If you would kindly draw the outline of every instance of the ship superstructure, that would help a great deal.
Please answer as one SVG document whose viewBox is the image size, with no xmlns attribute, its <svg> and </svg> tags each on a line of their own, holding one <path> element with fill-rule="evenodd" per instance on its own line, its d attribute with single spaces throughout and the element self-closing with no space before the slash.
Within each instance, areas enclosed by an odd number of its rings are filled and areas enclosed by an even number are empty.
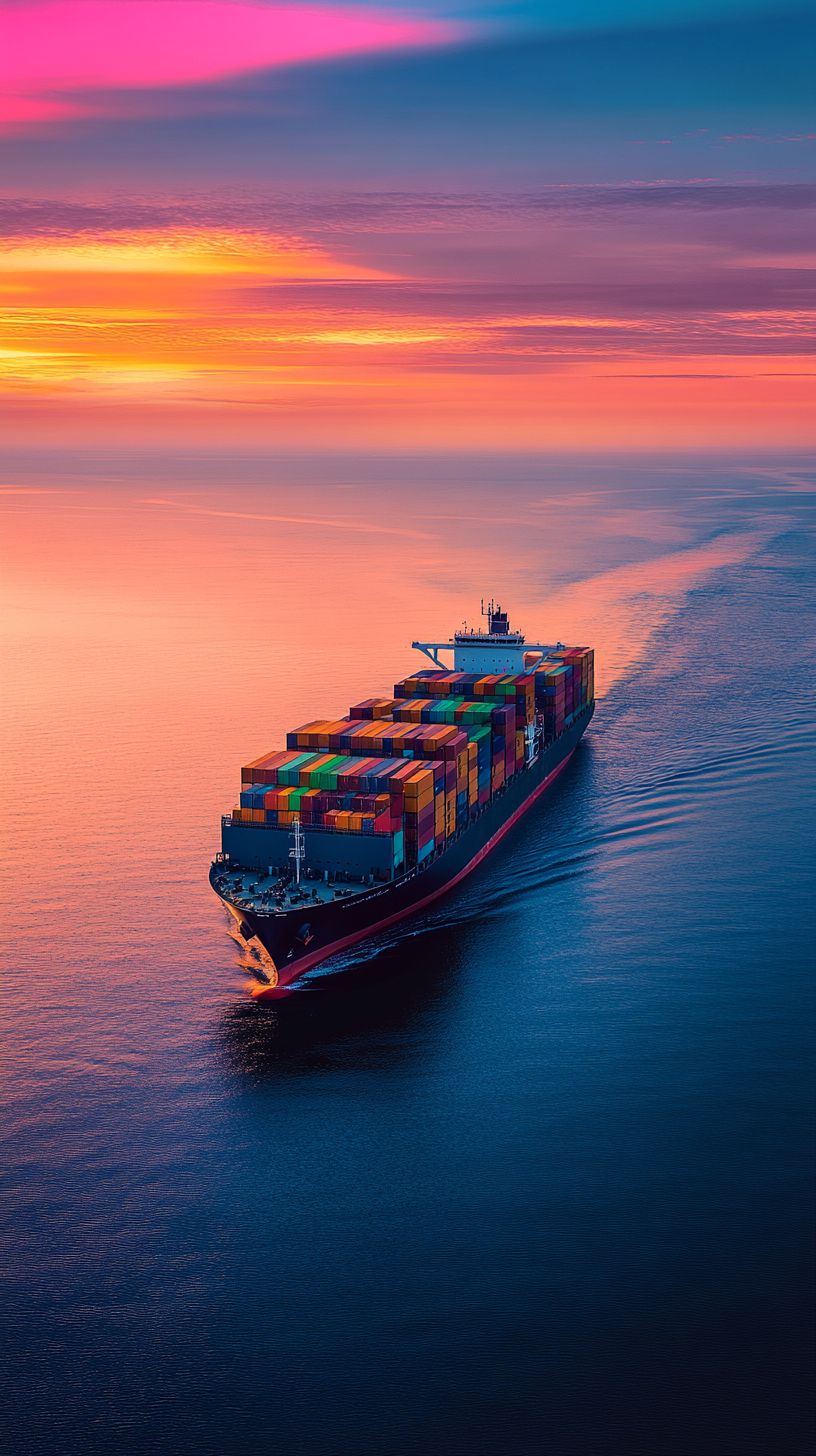
<svg viewBox="0 0 816 1456">
<path fill-rule="evenodd" d="M 510 630 L 508 614 L 491 600 L 487 606 L 481 602 L 481 616 L 488 619 L 488 630 L 473 628 L 455 633 L 452 638 L 441 642 L 413 642 L 411 647 L 426 654 L 438 669 L 444 667 L 438 656 L 439 652 L 453 652 L 453 665 L 456 672 L 488 674 L 523 674 L 533 662 L 543 660 L 553 651 L 564 650 L 564 644 L 527 644 L 524 635 Z"/>
<path fill-rule="evenodd" d="M 433 666 L 395 684 L 393 697 L 364 699 L 341 720 L 316 719 L 287 734 L 287 746 L 243 767 L 240 801 L 222 820 L 222 848 L 211 868 L 209 880 L 247 941 L 258 940 L 266 953 L 253 994 L 264 1000 L 286 994 L 318 963 L 433 902 L 473 870 L 564 767 L 590 720 L 594 707 L 594 654 L 591 648 L 527 643 L 521 633 L 511 631 L 507 614 L 492 602 L 487 606 L 488 631 L 463 629 L 445 642 L 413 642 Z M 438 654 L 453 653 L 453 667 L 445 667 Z"/>
</svg>

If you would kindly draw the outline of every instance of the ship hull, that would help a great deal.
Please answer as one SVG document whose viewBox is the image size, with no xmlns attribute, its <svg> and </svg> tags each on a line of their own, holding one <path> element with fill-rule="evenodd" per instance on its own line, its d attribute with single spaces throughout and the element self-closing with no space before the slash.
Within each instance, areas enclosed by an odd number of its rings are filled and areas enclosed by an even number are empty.
<svg viewBox="0 0 816 1456">
<path fill-rule="evenodd" d="M 483 809 L 482 814 L 424 866 L 414 867 L 391 882 L 353 896 L 320 905 L 266 912 L 235 906 L 219 895 L 238 922 L 244 940 L 257 939 L 271 958 L 275 968 L 268 984 L 259 984 L 252 992 L 257 1000 L 275 1000 L 292 993 L 299 978 L 316 965 L 433 904 L 472 872 L 566 767 L 595 710 L 592 705 L 556 741 L 543 750 L 535 762 L 517 776 Z M 210 882 L 217 893 L 215 866 L 210 873 Z"/>
</svg>

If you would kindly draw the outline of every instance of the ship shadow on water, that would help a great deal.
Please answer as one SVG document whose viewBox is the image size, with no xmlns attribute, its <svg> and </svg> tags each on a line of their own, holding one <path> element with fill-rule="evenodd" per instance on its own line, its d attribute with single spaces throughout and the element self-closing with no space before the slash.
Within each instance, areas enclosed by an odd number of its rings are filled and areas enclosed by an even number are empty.
<svg viewBox="0 0 816 1456">
<path fill-rule="evenodd" d="M 327 970 L 285 999 L 272 1003 L 243 1000 L 230 1007 L 221 1019 L 220 1038 L 223 1057 L 234 1070 L 254 1078 L 314 1072 L 319 1067 L 358 1065 L 360 1069 L 400 1065 L 436 1054 L 460 1008 L 471 954 L 469 927 L 477 934 L 477 924 L 442 925 L 428 923 L 362 957 Z"/>
</svg>

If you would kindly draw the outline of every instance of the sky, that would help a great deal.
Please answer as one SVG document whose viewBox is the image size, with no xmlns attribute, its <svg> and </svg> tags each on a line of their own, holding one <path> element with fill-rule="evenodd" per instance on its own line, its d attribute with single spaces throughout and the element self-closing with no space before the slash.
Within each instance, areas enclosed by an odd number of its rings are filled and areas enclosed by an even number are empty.
<svg viewBox="0 0 816 1456">
<path fill-rule="evenodd" d="M 282 5 L 228 0 L 20 0 L 1 6 L 6 436 L 16 444 L 407 450 L 774 449 L 813 441 L 813 22 L 805 10 L 754 0 L 487 3 Z"/>
</svg>

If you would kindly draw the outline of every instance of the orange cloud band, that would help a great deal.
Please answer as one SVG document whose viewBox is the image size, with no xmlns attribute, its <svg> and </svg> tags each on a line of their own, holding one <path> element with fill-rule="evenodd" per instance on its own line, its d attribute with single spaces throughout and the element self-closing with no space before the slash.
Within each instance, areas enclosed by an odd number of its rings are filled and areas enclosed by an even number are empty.
<svg viewBox="0 0 816 1456">
<path fill-rule="evenodd" d="M 6 395 L 23 437 L 30 428 L 34 411 L 57 432 L 106 428 L 116 418 L 123 432 L 163 438 L 225 438 L 385 447 L 482 445 L 506 448 L 676 447 L 801 444 L 812 438 L 812 362 L 800 349 L 809 321 L 799 309 L 636 315 L 483 313 L 474 305 L 461 313 L 435 314 L 420 297 L 395 309 L 393 288 L 380 292 L 382 275 L 294 236 L 194 228 L 16 238 L 7 253 Z"/>
</svg>

